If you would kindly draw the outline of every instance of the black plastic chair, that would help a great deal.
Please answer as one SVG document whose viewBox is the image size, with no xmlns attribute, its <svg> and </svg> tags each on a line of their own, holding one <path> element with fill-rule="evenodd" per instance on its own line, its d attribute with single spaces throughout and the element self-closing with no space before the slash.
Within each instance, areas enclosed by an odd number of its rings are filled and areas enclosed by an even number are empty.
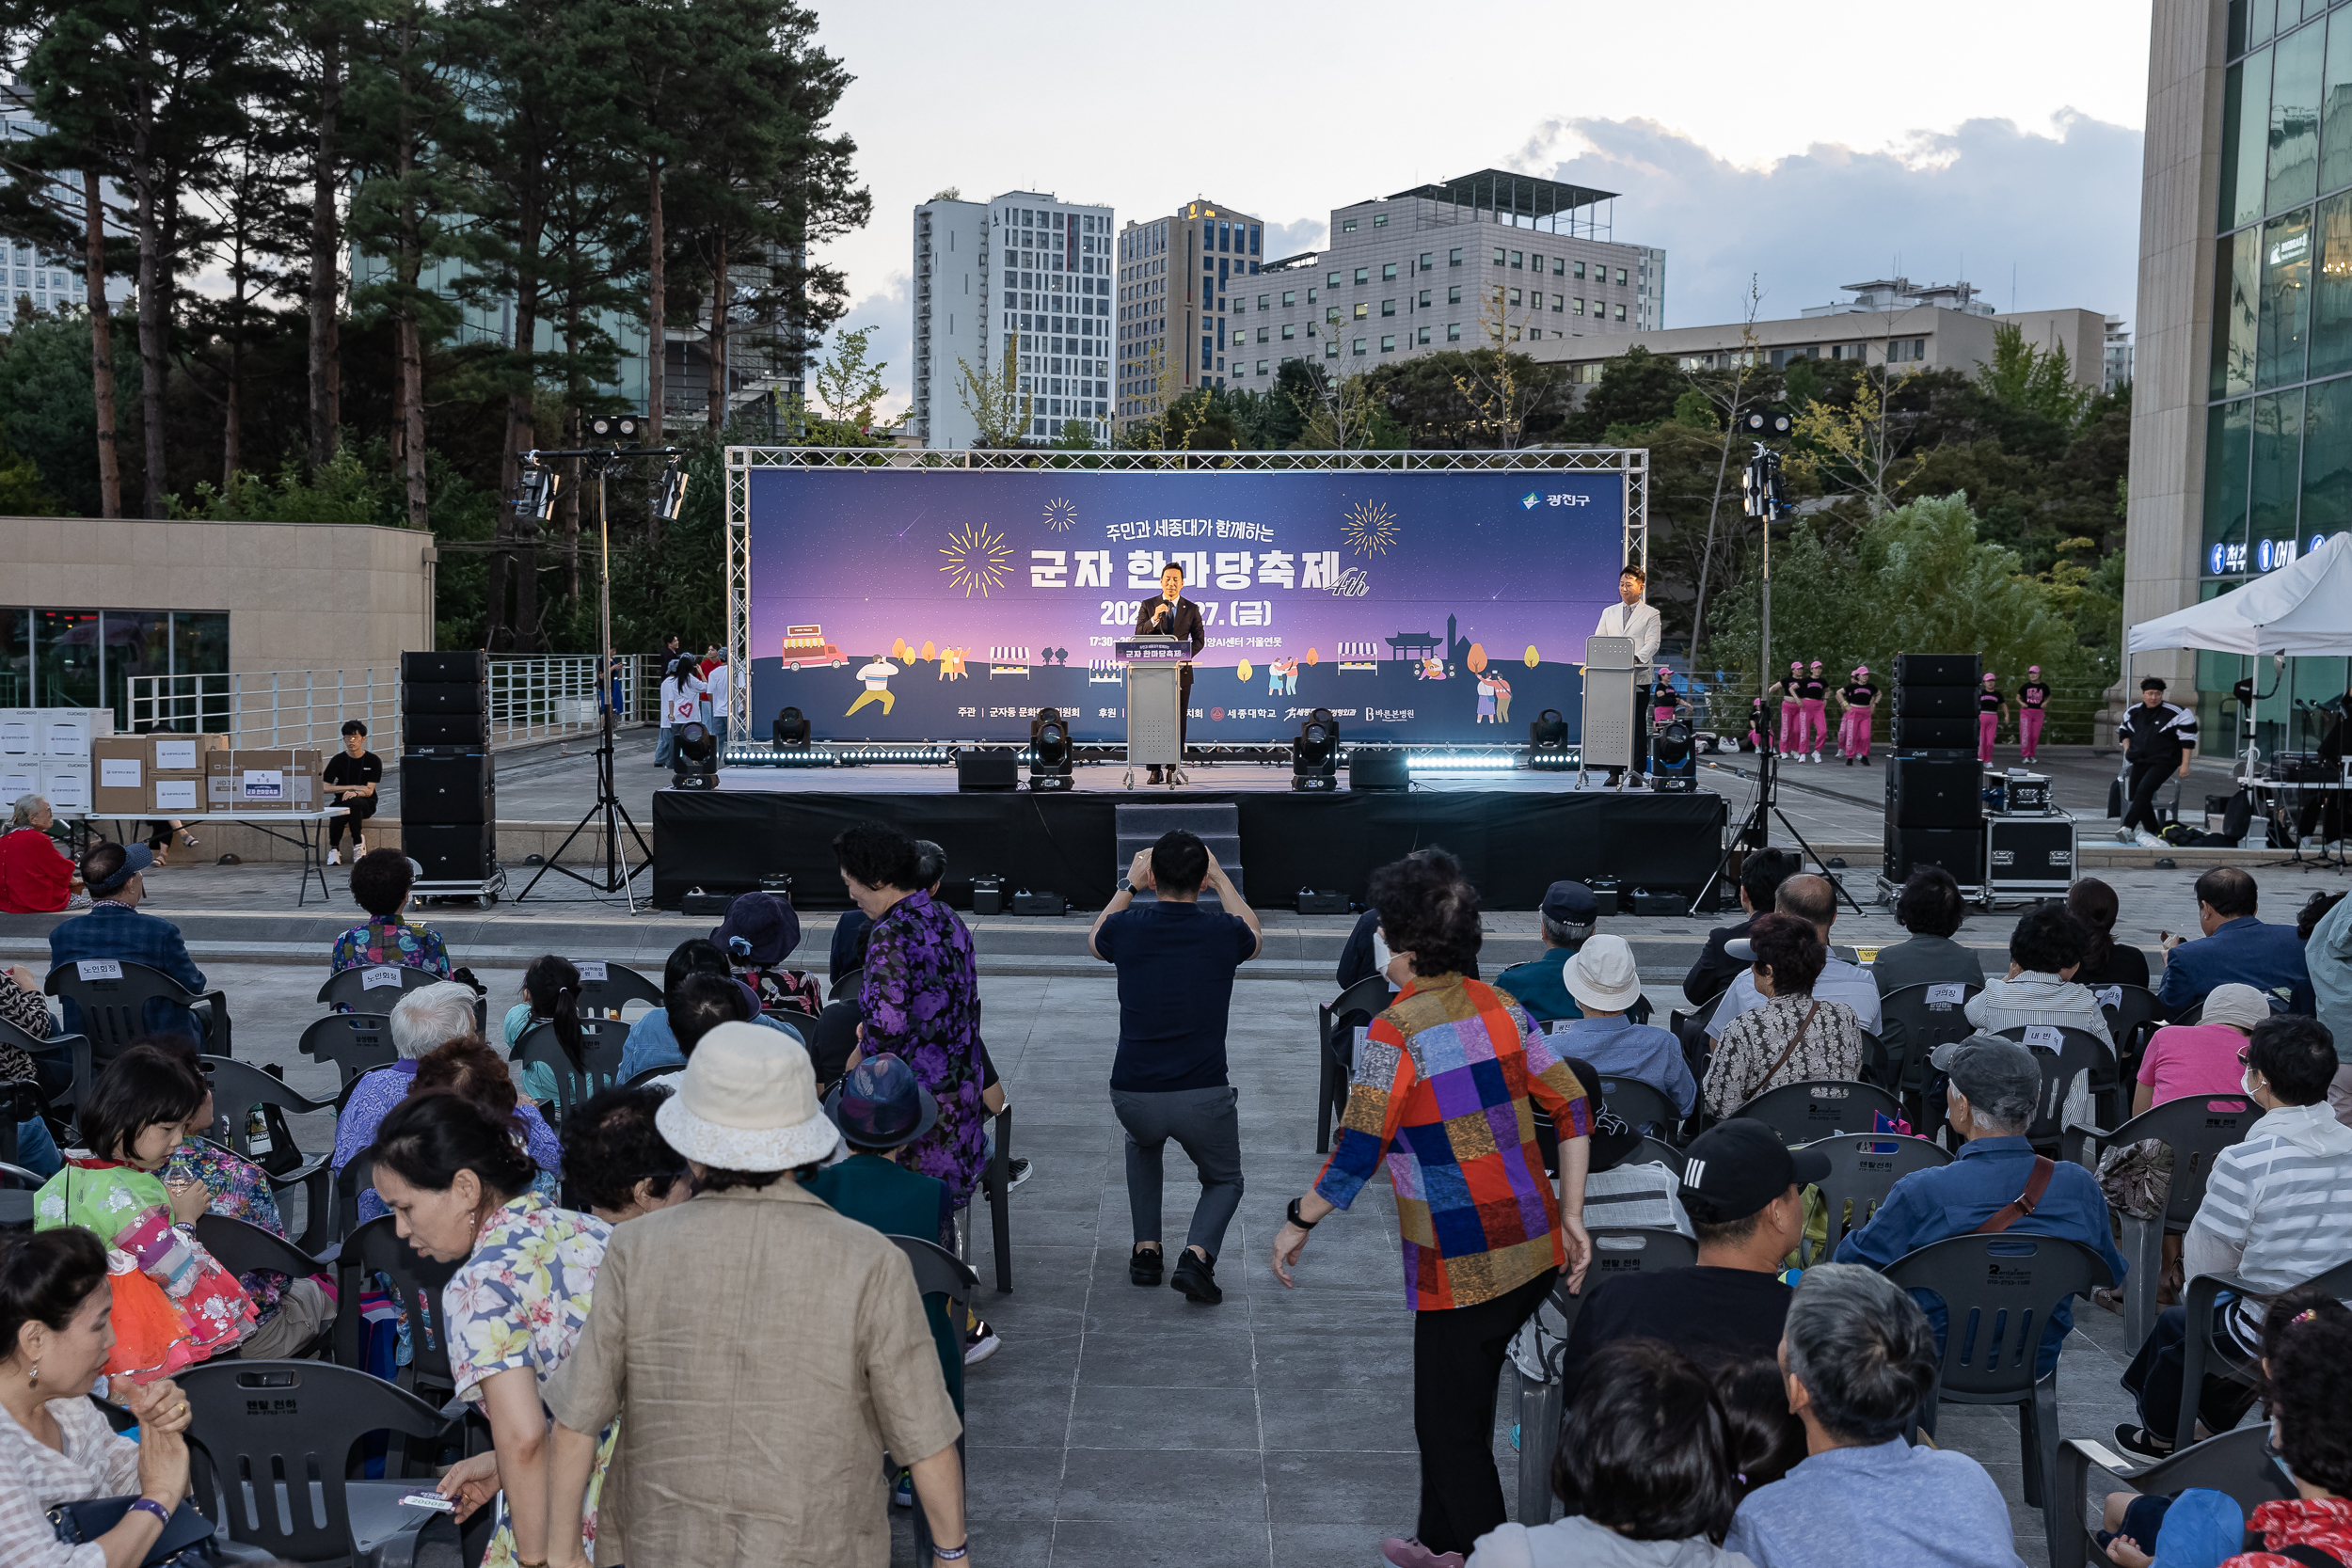
<svg viewBox="0 0 2352 1568">
<path fill-rule="evenodd" d="M 1895 1090 L 1899 1095 L 1920 1095 L 1928 1069 L 1927 1057 L 1935 1046 L 1964 1037 L 1974 1030 L 1964 1014 L 1965 1002 L 1982 990 L 1981 983 L 1938 982 L 1902 987 L 1881 997 L 1882 1037 Z"/>
<path fill-rule="evenodd" d="M 2182 1400 L 2174 1433 L 2193 1435 L 2201 1384 L 2207 1372 L 2213 1328 L 2219 1309 L 2218 1295 L 2225 1291 L 2247 1296 L 2285 1293 L 2260 1291 L 2237 1275 L 2222 1275 L 2192 1277 L 2184 1292 L 2185 1330 Z M 2304 1282 L 2340 1299 L 2352 1295 L 2352 1260 L 2344 1261 Z M 2257 1370 L 2253 1363 L 2243 1366 L 2216 1366 L 2211 1370 L 2234 1381 L 2252 1384 Z"/>
<path fill-rule="evenodd" d="M 2055 1376 L 2036 1378 L 2036 1364 L 2046 1321 L 2068 1299 L 2113 1283 L 2111 1272 L 2097 1252 L 2074 1239 L 2010 1232 L 1950 1236 L 1894 1259 L 1882 1271 L 1890 1281 L 1907 1290 L 1931 1292 L 1943 1300 L 1947 1316 L 1935 1392 L 1921 1414 L 1921 1424 L 1932 1438 L 1940 1402 L 2019 1407 L 2024 1502 L 2042 1509 L 2053 1543 L 2060 1521 L 2074 1507 L 2053 1489 L 2059 1438 Z"/>
<path fill-rule="evenodd" d="M 132 960 L 86 959 L 66 961 L 52 969 L 44 984 L 45 993 L 61 998 L 72 1012 L 68 1022 L 91 1040 L 96 1064 L 101 1069 L 124 1047 L 151 1033 L 144 1020 L 148 1002 L 159 1000 L 189 1009 L 199 1030 L 199 1048 L 203 1055 L 231 1056 L 230 1019 L 224 991 L 216 990 L 199 994 L 187 991 L 162 971 Z"/>
<path fill-rule="evenodd" d="M 861 993 L 863 982 L 863 967 L 843 974 L 839 979 L 833 982 L 827 992 L 828 1003 L 848 999 L 853 1000 Z"/>
<path fill-rule="evenodd" d="M 1677 1173 L 1681 1171 L 1686 1158 L 1679 1148 L 1659 1138 L 1644 1135 L 1639 1139 L 1631 1152 L 1619 1164 L 1657 1163 L 1664 1164 Z"/>
<path fill-rule="evenodd" d="M 1734 1112 L 1732 1117 L 1756 1119 L 1768 1124 L 1786 1145 L 1796 1146 L 1836 1133 L 1872 1132 L 1874 1112 L 1897 1117 L 1900 1113 L 1897 1100 L 1888 1091 L 1856 1080 L 1800 1080 L 1765 1090 Z"/>
<path fill-rule="evenodd" d="M 307 1114 L 333 1111 L 332 1101 L 315 1101 L 293 1090 L 273 1074 L 242 1061 L 207 1056 L 199 1062 L 214 1090 L 216 1117 L 214 1134 L 235 1153 L 262 1167 L 276 1193 L 300 1186 L 305 1194 L 304 1226 L 297 1243 L 311 1251 L 324 1246 L 334 1238 L 329 1228 L 332 1177 L 327 1154 L 304 1158 L 284 1118 L 285 1113 Z M 255 1148 L 246 1113 L 254 1106 L 262 1107 L 269 1146 L 265 1148 Z"/>
<path fill-rule="evenodd" d="M 413 1386 L 426 1397 L 445 1401 L 456 1391 L 448 1354 L 449 1338 L 442 1291 L 460 1265 L 428 1259 L 397 1235 L 395 1216 L 388 1214 L 365 1222 L 344 1238 L 337 1260 L 339 1278 L 338 1312 L 332 1332 L 333 1358 L 340 1365 L 363 1370 L 359 1301 L 363 1280 L 369 1275 L 384 1275 L 409 1320 L 411 1349 L 410 1377 Z"/>
<path fill-rule="evenodd" d="M 1603 1076 L 1600 1081 L 1602 1099 L 1608 1112 L 1637 1129 L 1654 1128 L 1660 1131 L 1647 1135 L 1671 1146 L 1677 1134 L 1679 1113 L 1669 1096 L 1655 1085 L 1635 1078 Z"/>
<path fill-rule="evenodd" d="M 1831 1160 L 1831 1174 L 1818 1185 L 1828 1215 L 1825 1238 L 1819 1253 L 1800 1257 L 1804 1267 L 1830 1259 L 1846 1234 L 1864 1227 L 1903 1176 L 1948 1164 L 1953 1155 L 1924 1138 L 1883 1133 L 1872 1135 L 1840 1135 L 1817 1141 L 1808 1148 Z"/>
<path fill-rule="evenodd" d="M 1561 1345 L 1547 1357 L 1545 1381 L 1538 1383 L 1514 1368 L 1520 1440 L 1518 1468 L 1519 1522 L 1531 1527 L 1549 1521 L 1553 1504 L 1550 1477 L 1565 1405 L 1562 1360 L 1566 1340 L 1586 1297 L 1605 1280 L 1640 1273 L 1692 1266 L 1696 1263 L 1696 1243 L 1673 1229 L 1627 1227 L 1592 1227 L 1593 1258 L 1581 1291 L 1571 1295 L 1564 1274 L 1549 1294 L 1548 1303 L 1563 1319 Z"/>
<path fill-rule="evenodd" d="M 1012 1116 L 1009 1103 L 993 1118 L 993 1154 L 982 1176 L 982 1195 L 990 1206 L 996 1290 L 1007 1293 L 1012 1289 L 1011 1250 L 1009 1228 L 1009 1177 Z"/>
<path fill-rule="evenodd" d="M 969 1267 L 932 1241 L 893 1233 L 889 1238 L 906 1255 L 914 1270 L 918 1294 L 924 1297 L 945 1296 L 947 1321 L 960 1328 L 964 1323 L 977 1277 Z M 930 1562 L 932 1541 L 927 1511 L 918 1505 L 912 1511 L 916 1562 Z M 960 1414 L 963 1403 L 960 1386 L 952 1389 Z M 963 1435 L 959 1433 L 957 1444 L 961 1458 L 963 1449 Z"/>
<path fill-rule="evenodd" d="M 623 1087 L 635 1088 L 650 1085 L 657 1081 L 681 1072 L 683 1069 L 679 1063 L 662 1063 L 644 1069 L 626 1082 Z"/>
<path fill-rule="evenodd" d="M 350 1008 L 356 1012 L 389 1014 L 401 997 L 413 990 L 442 982 L 445 977 L 421 967 L 397 964 L 372 964 L 343 969 L 333 973 L 318 990 L 316 1000 L 323 1005 Z"/>
<path fill-rule="evenodd" d="M 1328 1153 L 1332 1121 L 1344 1106 L 1352 1073 L 1352 1038 L 1340 1023 L 1352 1013 L 1378 1014 L 1388 1008 L 1391 992 L 1384 976 L 1374 974 L 1347 988 L 1328 1005 L 1318 1005 L 1317 1019 L 1320 1066 L 1316 1153 Z"/>
<path fill-rule="evenodd" d="M 444 1442 L 455 1424 L 414 1394 L 358 1370 L 310 1360 L 246 1361 L 228 1359 L 188 1368 L 175 1376 L 193 1411 L 188 1433 L 196 1505 L 230 1540 L 288 1562 L 372 1568 L 401 1568 L 414 1561 L 420 1528 L 435 1514 L 400 1505 L 398 1497 L 433 1483 L 429 1470 L 408 1479 L 350 1480 L 352 1449 L 373 1432 L 388 1432 L 425 1443 Z"/>
<path fill-rule="evenodd" d="M 20 1124 L 38 1117 L 44 1117 L 47 1110 L 45 1099 L 37 1084 L 21 1082 L 0 1085 L 0 1164 L 20 1165 Z"/>
<path fill-rule="evenodd" d="M 564 1118 L 578 1105 L 618 1080 L 619 1067 L 628 1028 L 617 1020 L 585 1017 L 579 1020 L 584 1073 L 574 1068 L 556 1037 L 552 1022 L 543 1020 L 528 1028 L 513 1053 L 512 1060 L 524 1066 L 538 1065 L 548 1068 L 555 1082 L 555 1100 L 539 1107 L 549 1127 L 559 1129 Z"/>
<path fill-rule="evenodd" d="M 615 961 L 577 959 L 572 962 L 582 977 L 577 1006 L 582 1015 L 594 1012 L 615 1018 L 628 1003 L 641 1001 L 659 1007 L 665 1000 L 660 986 L 642 974 Z"/>
<path fill-rule="evenodd" d="M 2153 991 L 2146 987 L 2118 984 L 2090 987 L 2099 1003 L 2116 1050 L 2120 1072 L 2127 1073 L 2134 1069 L 2147 1043 L 2147 1037 L 2163 1022 Z"/>
<path fill-rule="evenodd" d="M 2185 1233 L 2201 1203 L 2214 1158 L 2242 1139 L 2264 1113 L 2257 1101 L 2239 1094 L 2184 1096 L 2155 1106 L 2111 1131 L 2072 1123 L 2066 1130 L 2067 1156 L 2095 1165 L 2106 1149 L 2149 1140 L 2161 1141 L 2173 1150 L 2173 1166 L 2161 1219 L 2143 1219 L 2117 1211 L 2120 1247 L 2129 1265 L 2122 1294 L 2126 1342 L 2135 1347 L 2144 1342 L 2156 1320 L 2163 1236 Z"/>
<path fill-rule="evenodd" d="M 318 1259 L 260 1226 L 229 1216 L 208 1213 L 199 1217 L 195 1228 L 197 1240 L 230 1272 L 240 1276 L 251 1272 L 273 1271 L 297 1280 L 320 1272 L 330 1260 Z M 331 1319 L 310 1342 L 298 1348 L 294 1358 L 308 1358 L 326 1349 L 332 1340 L 333 1325 Z"/>
<path fill-rule="evenodd" d="M 45 1178 L 12 1163 L 0 1162 L 0 1228 L 27 1230 L 33 1227 L 35 1217 L 35 1196 L 45 1183 Z"/>
<path fill-rule="evenodd" d="M 2248 1515 L 2265 1502 L 2296 1496 L 2293 1481 L 2267 1450 L 2268 1430 L 2265 1426 L 2233 1431 L 2187 1447 L 2154 1464 L 2137 1468 L 2095 1441 L 2069 1439 L 2058 1448 L 2054 1496 L 2061 1501 L 2052 1513 L 2066 1516 L 2053 1531 L 2049 1550 L 2052 1568 L 2087 1568 L 2091 1561 L 2112 1565 L 2077 1515 L 2094 1465 L 2106 1470 L 2135 1491 L 2151 1496 L 2173 1496 L 2191 1487 L 2212 1489 L 2231 1497 Z"/>
<path fill-rule="evenodd" d="M 0 1019 L 0 1047 L 11 1047 L 24 1052 L 35 1064 L 37 1081 L 54 1107 L 78 1104 L 73 1067 L 75 1050 L 78 1043 L 85 1064 L 88 1058 L 89 1046 L 86 1036 L 55 1034 L 38 1038 L 11 1022 Z M 87 1073 L 86 1069 L 81 1087 L 87 1087 Z"/>
<path fill-rule="evenodd" d="M 338 1069 L 340 1085 L 346 1086 L 369 1070 L 390 1065 L 399 1059 L 387 1014 L 353 1012 L 331 1014 L 308 1025 L 297 1042 L 297 1052 L 315 1060 L 332 1063 Z"/>
<path fill-rule="evenodd" d="M 363 1149 L 356 1154 L 335 1176 L 335 1239 L 350 1237 L 359 1227 L 358 1207 L 360 1195 L 373 1189 L 373 1154 Z"/>
<path fill-rule="evenodd" d="M 2070 1025 L 2016 1025 L 1996 1032 L 2000 1037 L 2027 1044 L 2042 1072 L 2042 1080 L 2035 1116 L 2026 1133 L 2028 1141 L 2046 1152 L 2069 1142 L 2064 1113 L 2067 1096 L 2078 1075 L 2090 1074 L 2094 1084 L 2103 1065 L 2112 1080 L 2115 1060 L 2107 1045 L 2088 1030 Z M 2055 1052 L 2042 1043 L 2055 1032 L 2059 1043 Z"/>
</svg>

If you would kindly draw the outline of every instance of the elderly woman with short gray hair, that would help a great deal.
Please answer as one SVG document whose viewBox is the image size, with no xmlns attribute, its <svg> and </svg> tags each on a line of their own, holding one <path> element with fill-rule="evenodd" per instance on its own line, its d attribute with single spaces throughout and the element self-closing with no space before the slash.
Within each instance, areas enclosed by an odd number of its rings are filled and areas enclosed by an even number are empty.
<svg viewBox="0 0 2352 1568">
<path fill-rule="evenodd" d="M 0 837 L 0 913 L 53 913 L 67 909 L 73 895 L 73 864 L 47 834 L 55 815 L 46 798 L 29 792 L 13 801 L 10 830 Z"/>
<path fill-rule="evenodd" d="M 1788 1306 L 1779 1356 L 1790 1409 L 1804 1425 L 1807 1455 L 1780 1481 L 1756 1489 L 1741 1502 L 1723 1546 L 1764 1568 L 1829 1561 L 1930 1561 L 1970 1568 L 2022 1568 L 2008 1509 L 1996 1484 L 1977 1461 L 1954 1450 L 1908 1444 L 1907 1436 L 1934 1390 L 1936 1349 L 1926 1316 L 1905 1292 L 1870 1268 L 1831 1263 L 1805 1270 Z"/>
<path fill-rule="evenodd" d="M 373 1145 L 379 1123 L 413 1086 L 419 1060 L 443 1044 L 476 1034 L 478 1022 L 474 991 L 462 982 L 443 981 L 405 992 L 389 1014 L 389 1032 L 399 1059 L 389 1066 L 370 1070 L 355 1085 L 338 1122 L 332 1167 L 339 1172 L 351 1159 Z"/>
</svg>

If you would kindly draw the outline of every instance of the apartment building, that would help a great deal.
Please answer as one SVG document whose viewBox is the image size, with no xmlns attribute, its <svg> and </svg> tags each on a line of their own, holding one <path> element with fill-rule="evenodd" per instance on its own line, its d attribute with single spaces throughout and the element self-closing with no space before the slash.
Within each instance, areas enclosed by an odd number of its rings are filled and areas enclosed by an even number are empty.
<svg viewBox="0 0 2352 1568">
<path fill-rule="evenodd" d="M 1117 239 L 1115 407 L 1120 420 L 1148 416 L 1202 386 L 1221 386 L 1235 316 L 1248 310 L 1248 279 L 1261 271 L 1263 246 L 1263 220 L 1205 199 L 1184 203 L 1171 215 L 1126 225 Z"/>
<path fill-rule="evenodd" d="M 943 195 L 914 209 L 912 438 L 927 449 L 972 447 L 979 436 L 963 393 L 964 366 L 977 374 L 1010 373 L 1030 412 L 1025 438 L 1041 443 L 1062 437 L 1069 421 L 1085 420 L 1095 445 L 1109 445 L 1113 344 L 1112 208 L 1064 201 L 1049 193 L 1011 190 L 984 204 Z"/>
</svg>

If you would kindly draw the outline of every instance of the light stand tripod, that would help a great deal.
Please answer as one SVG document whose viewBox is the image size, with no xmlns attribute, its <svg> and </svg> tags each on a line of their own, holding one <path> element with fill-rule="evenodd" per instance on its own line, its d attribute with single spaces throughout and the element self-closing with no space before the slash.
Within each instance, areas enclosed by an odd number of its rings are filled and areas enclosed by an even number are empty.
<svg viewBox="0 0 2352 1568">
<path fill-rule="evenodd" d="M 668 459 L 675 467 L 680 449 L 614 448 L 534 450 L 522 454 L 527 470 L 543 470 L 545 458 L 578 457 L 596 479 L 599 561 L 599 650 L 596 670 L 600 715 L 599 736 L 596 751 L 596 800 L 516 898 L 518 903 L 528 898 L 545 875 L 552 870 L 603 894 L 623 893 L 632 914 L 636 911 L 632 879 L 651 865 L 652 851 L 617 795 L 614 761 L 614 736 L 619 694 L 612 690 L 614 658 L 612 641 L 610 548 L 607 495 L 607 477 L 634 461 L 654 457 Z M 592 822 L 600 825 L 604 848 L 601 866 L 595 874 L 583 874 L 560 863 L 562 855 Z M 642 863 L 629 866 L 618 832 L 624 824 L 639 847 Z M 539 493 L 538 505 L 551 509 L 555 490 L 550 483 Z M 621 434 L 634 434 L 634 421 L 623 420 Z"/>
</svg>

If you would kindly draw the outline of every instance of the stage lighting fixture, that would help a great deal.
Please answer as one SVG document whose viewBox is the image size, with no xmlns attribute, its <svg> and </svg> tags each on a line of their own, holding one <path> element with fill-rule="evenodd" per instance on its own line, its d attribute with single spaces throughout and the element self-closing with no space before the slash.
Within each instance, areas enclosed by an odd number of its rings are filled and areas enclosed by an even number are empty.
<svg viewBox="0 0 2352 1568">
<path fill-rule="evenodd" d="M 1031 792 L 1065 792 L 1073 789 L 1072 774 L 1072 744 L 1067 722 L 1056 708 L 1043 707 L 1033 721 L 1027 784 Z"/>
<path fill-rule="evenodd" d="M 1749 409 L 1741 415 L 1740 429 L 1753 439 L 1779 439 L 1788 437 L 1794 425 L 1791 417 L 1785 407 Z"/>
<path fill-rule="evenodd" d="M 718 743 L 712 732 L 698 721 L 677 726 L 675 732 L 675 760 L 674 764 L 673 786 L 682 790 L 716 790 L 719 783 Z"/>
<path fill-rule="evenodd" d="M 771 726 L 771 743 L 778 747 L 807 748 L 811 738 L 811 725 L 801 710 L 795 706 L 787 706 L 778 713 Z"/>
<path fill-rule="evenodd" d="M 1694 736 L 1691 726 L 1686 721 L 1677 720 L 1656 728 L 1651 742 L 1652 773 L 1654 787 L 1661 792 L 1695 793 Z"/>
<path fill-rule="evenodd" d="M 1317 707 L 1303 721 L 1293 747 L 1293 790 L 1304 792 L 1337 792 L 1337 755 L 1340 735 L 1338 723 L 1328 708 Z"/>
<path fill-rule="evenodd" d="M 639 421 L 632 416 L 597 415 L 591 419 L 589 432 L 598 440 L 633 440 L 639 433 Z"/>
<path fill-rule="evenodd" d="M 663 472 L 654 504 L 654 510 L 657 515 L 666 520 L 675 520 L 680 515 L 690 476 L 681 468 L 674 466 Z"/>
<path fill-rule="evenodd" d="M 1528 766 L 1531 770 L 1565 769 L 1572 766 L 1572 758 L 1567 747 L 1567 726 L 1557 709 L 1545 708 L 1530 725 Z"/>
<path fill-rule="evenodd" d="M 518 515 L 547 521 L 552 515 L 561 483 L 561 475 L 552 470 L 528 464 L 521 469 L 512 501 L 513 508 Z"/>
</svg>

